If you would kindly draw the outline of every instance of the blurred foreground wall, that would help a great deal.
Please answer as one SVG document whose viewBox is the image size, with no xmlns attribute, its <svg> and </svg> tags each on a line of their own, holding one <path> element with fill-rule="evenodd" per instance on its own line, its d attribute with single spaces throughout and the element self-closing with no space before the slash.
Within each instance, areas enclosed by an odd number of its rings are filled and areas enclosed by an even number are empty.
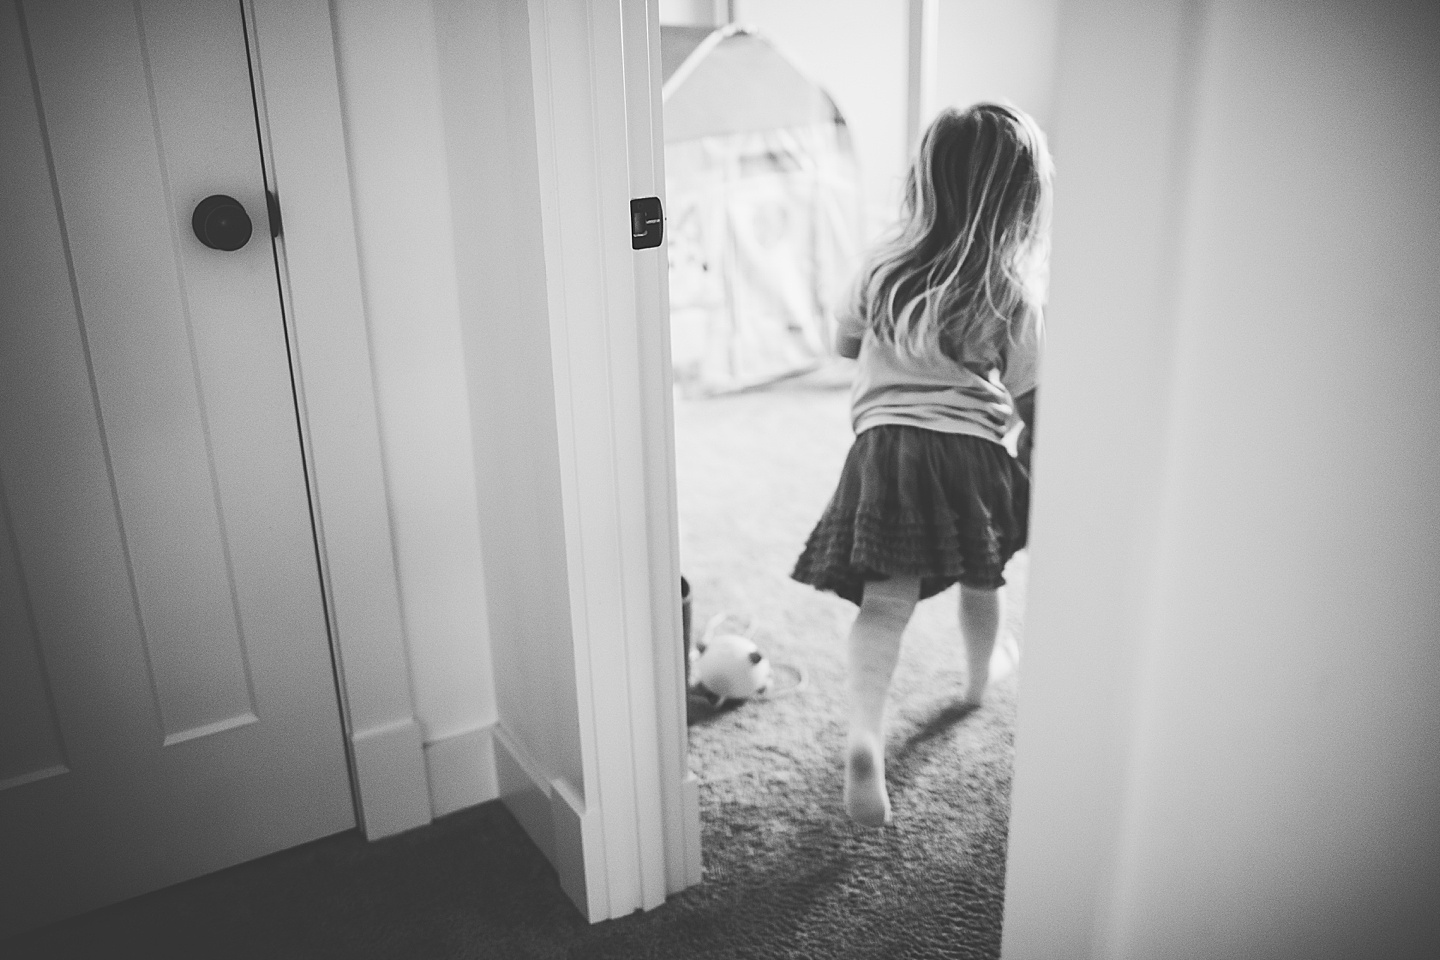
<svg viewBox="0 0 1440 960">
<path fill-rule="evenodd" d="M 1042 375 L 1026 657 L 1021 683 L 1003 957 L 1010 958 L 1432 958 L 1440 955 L 1440 283 L 1440 8 L 1434 3 L 1068 1 L 1062 4 L 1053 142 L 1059 172 L 1049 350 Z"/>
</svg>

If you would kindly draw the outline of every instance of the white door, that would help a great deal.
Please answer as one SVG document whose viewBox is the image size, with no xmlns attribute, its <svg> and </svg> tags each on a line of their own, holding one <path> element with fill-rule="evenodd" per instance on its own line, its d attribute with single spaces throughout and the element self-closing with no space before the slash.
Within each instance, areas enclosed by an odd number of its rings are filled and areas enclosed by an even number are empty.
<svg viewBox="0 0 1440 960">
<path fill-rule="evenodd" d="M 33 0 L 0 6 L 0 771 L 0 935 L 350 828 L 354 819 L 306 490 L 239 0 Z M 232 253 L 208 248 L 192 232 L 192 210 L 211 193 L 235 197 L 253 219 L 254 237 Z"/>
</svg>

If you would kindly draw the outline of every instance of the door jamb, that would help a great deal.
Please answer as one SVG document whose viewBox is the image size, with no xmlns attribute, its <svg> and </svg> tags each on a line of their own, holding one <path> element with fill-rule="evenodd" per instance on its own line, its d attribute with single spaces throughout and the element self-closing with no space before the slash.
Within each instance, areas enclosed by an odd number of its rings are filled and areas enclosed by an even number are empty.
<svg viewBox="0 0 1440 960">
<path fill-rule="evenodd" d="M 661 779 L 668 894 L 700 882 L 702 873 L 698 778 L 689 770 L 685 686 L 687 674 L 682 619 L 678 597 L 681 569 L 678 545 L 678 506 L 673 377 L 666 241 L 651 255 L 634 256 L 641 370 L 653 372 L 642 381 L 642 423 L 647 487 L 665 494 L 646 498 L 650 509 L 649 546 L 652 613 L 660 642 L 655 651 L 656 700 L 659 720 Z M 661 55 L 658 0 L 643 0 L 624 4 L 624 63 L 627 100 L 631 197 L 655 196 L 668 203 L 665 178 Z"/>
<path fill-rule="evenodd" d="M 586 814 L 584 868 L 591 921 L 649 908 L 701 878 L 698 785 L 687 767 L 668 324 L 665 246 L 636 252 L 629 247 L 631 197 L 663 194 L 657 0 L 529 0 L 537 146 L 562 486 L 574 627 Z"/>
</svg>

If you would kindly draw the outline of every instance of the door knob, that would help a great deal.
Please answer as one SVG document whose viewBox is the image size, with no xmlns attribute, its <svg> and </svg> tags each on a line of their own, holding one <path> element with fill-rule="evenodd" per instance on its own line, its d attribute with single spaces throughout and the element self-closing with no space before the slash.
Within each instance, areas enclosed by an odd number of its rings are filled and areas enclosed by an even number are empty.
<svg viewBox="0 0 1440 960">
<path fill-rule="evenodd" d="M 192 217 L 192 227 L 197 238 L 206 246 L 216 250 L 233 251 L 242 248 L 250 239 L 253 229 L 251 220 L 243 206 L 234 198 L 223 195 L 211 195 L 197 204 Z"/>
</svg>

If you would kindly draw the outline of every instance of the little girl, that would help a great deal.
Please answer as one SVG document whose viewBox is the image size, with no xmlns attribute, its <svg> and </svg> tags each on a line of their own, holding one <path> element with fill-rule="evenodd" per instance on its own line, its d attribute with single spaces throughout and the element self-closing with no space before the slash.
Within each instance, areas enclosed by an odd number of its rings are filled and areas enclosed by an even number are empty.
<svg viewBox="0 0 1440 960">
<path fill-rule="evenodd" d="M 860 605 L 848 639 L 848 730 L 844 800 L 849 816 L 875 827 L 891 819 L 883 765 L 885 701 L 906 626 L 917 602 L 960 582 L 959 618 L 969 668 L 962 706 L 981 703 L 1000 620 L 1004 566 L 1028 538 L 1029 475 L 1003 443 L 1020 421 L 1015 400 L 1035 388 L 1048 260 L 1053 168 L 1043 134 L 1031 118 L 1013 107 L 984 103 L 963 111 L 944 110 L 928 128 L 908 173 L 898 230 L 872 252 L 840 313 L 836 346 L 842 355 L 859 358 L 851 403 L 855 438 L 836 488 L 791 576 Z"/>
</svg>

